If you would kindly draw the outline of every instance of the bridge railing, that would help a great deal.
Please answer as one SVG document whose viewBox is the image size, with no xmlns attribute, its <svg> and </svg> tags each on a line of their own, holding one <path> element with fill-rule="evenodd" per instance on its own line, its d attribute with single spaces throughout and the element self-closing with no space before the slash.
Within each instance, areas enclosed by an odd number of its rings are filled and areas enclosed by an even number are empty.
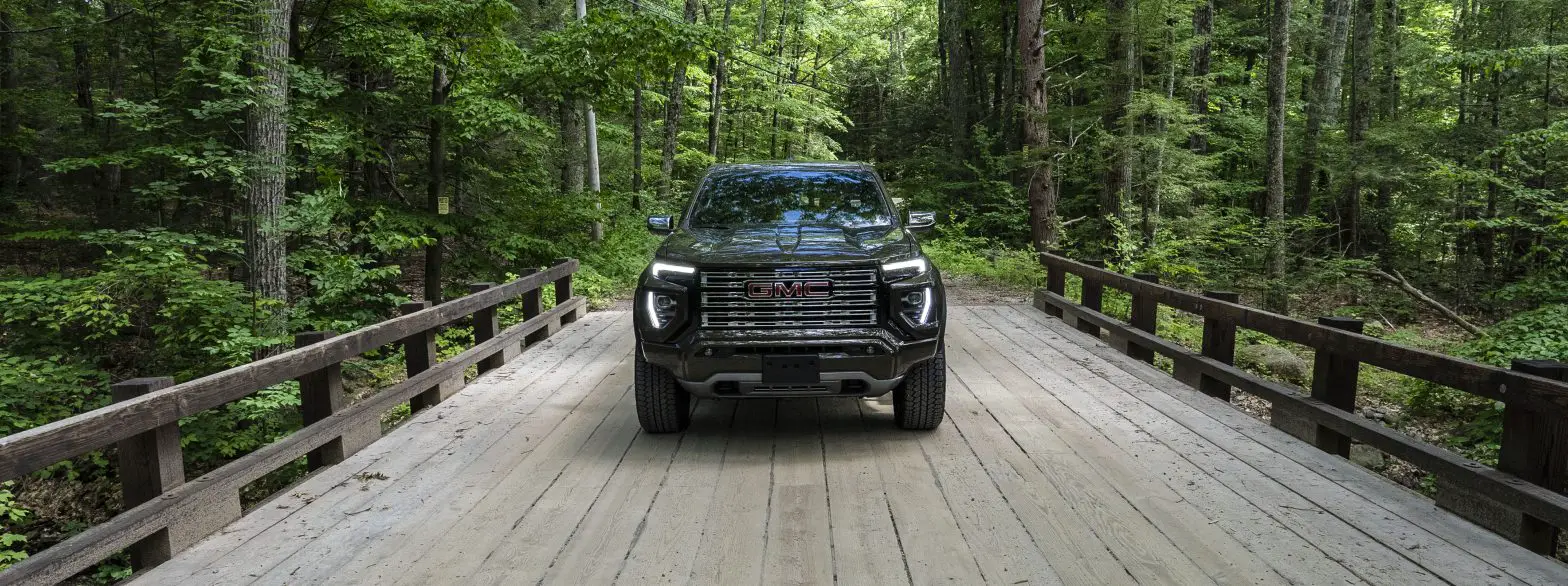
<svg viewBox="0 0 1568 586">
<path fill-rule="evenodd" d="M 519 279 L 505 284 L 473 283 L 470 294 L 432 307 L 428 301 L 403 304 L 403 315 L 341 336 L 329 331 L 298 334 L 296 349 L 177 385 L 168 377 L 135 379 L 112 385 L 113 404 L 0 439 L 0 479 L 14 479 L 58 462 L 116 445 L 125 511 L 0 572 L 0 583 L 58 583 L 127 548 L 136 569 L 156 565 L 241 516 L 240 489 L 303 456 L 312 470 L 340 462 L 381 436 L 381 415 L 407 401 L 413 410 L 432 406 L 461 388 L 466 368 L 477 365 L 480 374 L 499 367 L 528 344 L 548 336 L 583 313 L 586 301 L 572 292 L 572 277 L 579 265 L 575 259 L 559 259 L 545 271 L 529 270 Z M 227 404 L 289 379 L 300 381 L 302 429 L 186 483 L 177 424 L 181 418 Z M 346 405 L 340 373 L 341 362 L 392 343 L 404 346 L 408 378 L 354 404 Z M 434 336 L 443 325 L 472 318 L 475 345 L 446 361 L 437 361 Z M 497 314 L 498 305 L 520 298 L 524 321 L 501 330 Z M 541 288 L 553 284 L 555 306 L 542 310 Z"/>
<path fill-rule="evenodd" d="M 1156 353 L 1172 360 L 1175 378 L 1210 396 L 1229 402 L 1232 387 L 1271 402 L 1271 424 L 1328 452 L 1348 458 L 1352 439 L 1408 462 L 1434 475 L 1438 482 L 1437 503 L 1542 555 L 1554 554 L 1558 528 L 1568 528 L 1568 498 L 1561 494 L 1568 479 L 1568 382 L 1568 365 L 1547 360 L 1517 360 L 1511 370 L 1401 345 L 1362 334 L 1360 320 L 1327 316 L 1313 323 L 1240 305 L 1236 293 L 1211 291 L 1201 295 L 1158 284 L 1157 274 L 1124 275 L 1108 270 L 1101 261 L 1075 261 L 1056 254 L 1039 255 L 1047 271 L 1046 287 L 1035 292 L 1034 305 L 1048 314 L 1077 323 L 1075 328 L 1098 337 L 1103 327 L 1134 358 L 1151 363 Z M 1355 414 L 1359 365 L 1364 363 L 1505 404 L 1499 464 L 1493 469 Z M 1238 327 L 1311 348 L 1316 353 L 1309 396 L 1233 366 Z M 1198 352 L 1157 336 L 1157 314 L 1162 305 L 1203 318 L 1202 348 Z M 1105 287 L 1123 291 L 1132 297 L 1128 322 L 1122 322 L 1101 312 Z M 1080 302 L 1065 297 L 1068 273 L 1082 279 Z"/>
</svg>

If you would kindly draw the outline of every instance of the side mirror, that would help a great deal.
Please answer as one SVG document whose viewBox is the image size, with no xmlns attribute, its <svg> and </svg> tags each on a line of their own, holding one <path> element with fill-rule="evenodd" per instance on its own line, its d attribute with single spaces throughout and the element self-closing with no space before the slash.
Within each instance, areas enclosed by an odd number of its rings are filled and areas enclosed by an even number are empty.
<svg viewBox="0 0 1568 586">
<path fill-rule="evenodd" d="M 662 236 L 671 234 L 674 230 L 674 222 L 672 216 L 650 216 L 647 220 L 647 228 L 653 234 Z"/>
<path fill-rule="evenodd" d="M 911 211 L 908 215 L 907 229 L 917 232 L 925 232 L 930 230 L 936 224 L 936 216 L 935 212 L 923 211 Z"/>
</svg>

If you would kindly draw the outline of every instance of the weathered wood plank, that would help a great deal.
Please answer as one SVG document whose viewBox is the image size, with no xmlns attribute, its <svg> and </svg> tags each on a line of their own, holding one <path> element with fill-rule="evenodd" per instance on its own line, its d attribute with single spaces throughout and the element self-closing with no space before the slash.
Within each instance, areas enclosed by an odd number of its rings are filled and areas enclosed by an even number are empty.
<svg viewBox="0 0 1568 586">
<path fill-rule="evenodd" d="M 746 400 L 739 403 L 712 499 L 704 504 L 706 520 L 690 575 L 680 581 L 701 584 L 757 584 L 761 583 L 771 492 L 772 457 L 777 416 L 776 400 Z"/>
<path fill-rule="evenodd" d="M 706 507 L 694 507 L 693 503 L 709 503 L 716 490 L 738 401 L 699 401 L 693 419 L 666 477 L 645 517 L 645 523 L 628 549 L 623 566 L 616 578 L 617 583 L 636 584 L 687 584 L 693 563 L 702 552 L 699 547 L 710 512 Z"/>
<path fill-rule="evenodd" d="M 1180 345 L 1125 326 L 1113 318 L 1087 310 L 1067 300 L 1041 290 L 1036 293 L 1036 302 L 1053 304 L 1085 321 L 1118 330 L 1125 336 L 1138 339 L 1175 361 L 1186 361 L 1221 381 L 1272 402 L 1289 402 L 1293 411 L 1321 425 L 1400 458 L 1462 487 L 1484 492 L 1500 503 L 1518 509 L 1560 527 L 1568 527 L 1568 497 L 1518 479 L 1512 476 L 1415 439 L 1397 431 L 1299 394 L 1285 386 L 1258 378 L 1240 369 L 1209 358 L 1192 354 Z"/>
<path fill-rule="evenodd" d="M 825 584 L 833 581 L 833 553 L 822 439 L 816 399 L 787 399 L 778 401 L 776 438 L 773 459 L 772 490 L 769 501 L 769 514 L 762 563 L 762 584 Z"/>
<path fill-rule="evenodd" d="M 1076 373 L 1075 381 L 1090 377 L 1104 378 L 1123 392 L 1100 395 L 1101 399 L 1149 420 L 1151 432 L 1163 442 L 1185 442 L 1194 434 L 1262 472 L 1311 504 L 1296 507 L 1320 510 L 1365 535 L 1350 534 L 1337 539 L 1325 537 L 1313 538 L 1312 542 L 1344 561 L 1363 560 L 1348 567 L 1374 582 L 1444 579 L 1456 583 L 1474 584 L 1511 583 L 1512 579 L 1461 547 L 1457 547 L 1393 515 L 1340 484 L 1286 459 L 1171 398 L 1171 394 L 1193 392 L 1178 385 L 1163 391 L 1126 372 L 1137 367 L 1105 347 L 1076 345 L 1061 337 L 1062 330 L 1056 328 L 1054 336 L 1036 331 L 1027 333 L 1052 348 L 1086 358 L 1099 357 L 1115 367 L 1089 373 Z M 1307 522 L 1297 509 L 1285 508 L 1278 512 L 1296 517 L 1288 526 L 1305 531 L 1313 520 L 1321 523 L 1324 515 L 1304 516 L 1313 519 Z M 1044 316 L 1014 312 L 1018 324 L 1040 324 Z M 1348 551 L 1329 550 L 1370 537 L 1381 545 L 1351 547 Z M 1214 448 L 1186 445 L 1181 449 L 1205 459 Z M 1367 471 L 1353 470 L 1356 474 L 1371 475 Z M 1234 477 L 1236 473 L 1226 473 L 1222 478 Z"/>
<path fill-rule="evenodd" d="M 147 502 L 72 537 L 0 573 L 0 584 L 15 581 L 59 582 L 165 527 L 192 523 L 197 517 L 209 514 L 215 503 L 237 502 L 238 489 L 249 483 L 368 421 L 379 419 L 380 414 L 454 372 L 460 372 L 483 356 L 555 320 L 556 316 L 583 305 L 583 299 L 577 298 L 542 315 L 534 321 L 517 324 L 496 338 L 473 347 L 432 369 L 410 378 L 298 432 L 244 456 L 227 465 L 165 493 L 166 497 Z M 131 400 L 127 404 L 167 392 L 176 386 Z M 294 351 L 308 351 L 329 342 Z"/>
<path fill-rule="evenodd" d="M 447 453 L 457 456 L 477 456 L 482 450 L 456 450 L 451 434 L 417 434 L 411 422 L 441 417 L 459 427 L 472 425 L 489 432 L 494 422 L 493 396 L 520 396 L 514 409 L 525 415 L 550 392 L 570 379 L 561 371 L 581 371 L 582 364 L 562 363 L 570 356 L 582 361 L 597 355 L 609 346 L 610 336 L 599 336 L 613 321 L 600 315 L 572 330 L 569 336 L 554 338 L 528 353 L 526 359 L 509 364 L 465 389 L 464 400 L 446 406 L 434 413 L 420 415 L 342 465 L 320 470 L 300 485 L 247 513 L 241 520 L 151 572 L 137 576 L 151 583 L 179 583 L 188 579 L 215 580 L 216 576 L 264 572 L 284 557 L 311 544 L 295 529 L 319 515 L 331 515 L 334 519 L 346 512 L 360 510 L 365 502 L 379 494 L 348 486 L 354 478 L 380 474 L 389 476 L 392 483 L 407 482 L 417 467 L 436 454 Z M 243 572 L 231 571 L 231 560 L 266 565 Z M 290 540 L 269 540 L 268 533 L 289 534 Z M 245 546 L 246 556 L 233 553 Z"/>
<path fill-rule="evenodd" d="M 315 344 L 173 386 L 143 396 L 0 438 L 0 479 L 13 479 L 53 464 L 101 448 L 125 438 L 250 395 L 260 389 L 302 376 L 329 364 L 338 363 L 368 351 L 464 317 L 574 272 L 579 264 L 573 260 L 495 288 L 460 298 L 416 313 L 385 321 L 319 344 Z M 569 304 L 559 315 L 574 314 L 580 306 Z"/>
<path fill-rule="evenodd" d="M 859 400 L 821 400 L 819 404 L 824 449 L 828 516 L 830 521 L 834 577 L 842 584 L 908 583 L 909 577 L 875 459 L 875 451 L 867 445 L 868 435 L 878 432 L 865 426 L 861 414 Z"/>
</svg>

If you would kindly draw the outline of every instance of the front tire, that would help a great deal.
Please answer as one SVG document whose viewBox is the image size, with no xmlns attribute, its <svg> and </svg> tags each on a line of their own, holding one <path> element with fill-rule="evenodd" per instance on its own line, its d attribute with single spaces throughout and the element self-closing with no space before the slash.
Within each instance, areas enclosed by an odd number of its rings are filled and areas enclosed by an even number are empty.
<svg viewBox="0 0 1568 586">
<path fill-rule="evenodd" d="M 635 374 L 634 391 L 638 420 L 643 430 L 649 433 L 672 433 L 684 431 L 690 424 L 690 395 L 676 380 L 670 371 L 660 366 L 648 363 L 641 353 L 637 351 L 635 359 Z"/>
<path fill-rule="evenodd" d="M 939 426 L 944 417 L 946 372 L 945 361 L 945 345 L 940 344 L 934 357 L 911 368 L 902 382 L 895 389 L 893 398 L 895 421 L 899 427 L 908 430 L 931 430 Z"/>
</svg>

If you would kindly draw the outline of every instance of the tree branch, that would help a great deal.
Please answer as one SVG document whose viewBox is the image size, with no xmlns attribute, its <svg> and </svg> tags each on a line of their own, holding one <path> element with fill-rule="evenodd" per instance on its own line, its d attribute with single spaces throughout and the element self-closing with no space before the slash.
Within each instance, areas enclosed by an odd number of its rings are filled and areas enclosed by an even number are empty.
<svg viewBox="0 0 1568 586">
<path fill-rule="evenodd" d="M 1394 285 L 1406 294 L 1436 310 L 1449 320 L 1475 336 L 1485 337 L 1486 335 L 1481 329 L 1458 314 L 1454 311 L 1428 295 L 1414 286 L 1401 274 L 1396 270 L 1392 269 L 1388 272 L 1378 269 L 1357 269 L 1353 268 L 1346 271 L 1353 273 L 1371 276 Z"/>
</svg>

